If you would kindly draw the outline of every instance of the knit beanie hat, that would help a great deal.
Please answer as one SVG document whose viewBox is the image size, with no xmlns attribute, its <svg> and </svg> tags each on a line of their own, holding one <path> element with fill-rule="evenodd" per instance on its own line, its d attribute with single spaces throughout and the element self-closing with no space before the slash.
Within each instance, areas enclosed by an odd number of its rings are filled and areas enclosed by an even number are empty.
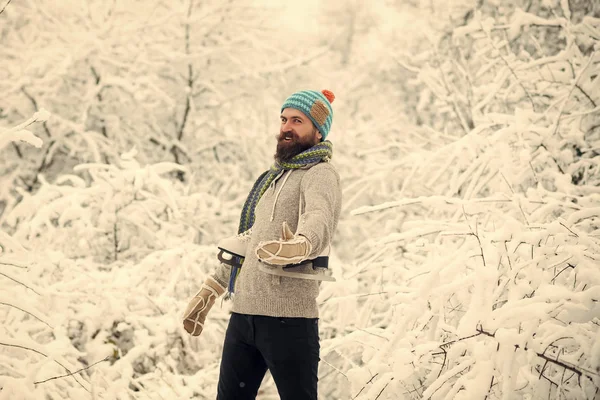
<svg viewBox="0 0 600 400">
<path fill-rule="evenodd" d="M 322 140 L 326 139 L 332 124 L 333 112 L 331 105 L 335 98 L 334 94 L 328 90 L 324 90 L 320 92 L 309 90 L 297 92 L 288 97 L 283 104 L 281 111 L 287 108 L 291 108 L 296 109 L 304 113 L 313 123 L 322 135 Z"/>
</svg>

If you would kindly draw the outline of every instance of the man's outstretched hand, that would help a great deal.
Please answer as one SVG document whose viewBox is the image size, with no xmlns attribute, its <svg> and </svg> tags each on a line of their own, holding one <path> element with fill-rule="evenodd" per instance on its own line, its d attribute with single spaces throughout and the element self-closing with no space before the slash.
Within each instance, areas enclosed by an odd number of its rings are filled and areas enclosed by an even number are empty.
<svg viewBox="0 0 600 400">
<path fill-rule="evenodd" d="M 225 292 L 225 288 L 220 285 L 217 281 L 209 277 L 205 281 L 198 292 L 189 303 L 184 313 L 183 319 L 184 329 L 193 336 L 199 336 L 203 329 L 205 320 L 208 313 L 214 304 L 217 298 Z"/>
<path fill-rule="evenodd" d="M 306 237 L 299 235 L 297 236 L 292 233 L 286 222 L 283 222 L 282 232 L 282 236 L 281 240 L 260 242 L 256 250 L 256 254 L 259 260 L 275 265 L 286 265 L 299 263 L 307 259 L 308 255 L 311 253 L 312 247 L 310 243 Z"/>
</svg>

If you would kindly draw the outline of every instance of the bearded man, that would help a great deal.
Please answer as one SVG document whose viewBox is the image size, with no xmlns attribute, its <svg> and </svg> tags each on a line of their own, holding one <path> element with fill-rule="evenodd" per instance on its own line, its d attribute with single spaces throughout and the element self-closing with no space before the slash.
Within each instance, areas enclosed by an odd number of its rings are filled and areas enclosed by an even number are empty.
<svg viewBox="0 0 600 400">
<path fill-rule="evenodd" d="M 332 144 L 327 138 L 332 124 L 333 112 L 331 105 L 335 97 L 330 91 L 307 91 L 294 92 L 283 104 L 280 115 L 281 124 L 275 156 L 275 163 L 257 179 L 243 207 L 237 237 L 247 247 L 241 263 L 228 267 L 224 263 L 205 282 L 184 313 L 184 329 L 193 335 L 199 335 L 203 328 L 206 316 L 216 299 L 228 290 L 227 296 L 233 300 L 232 312 L 225 336 L 218 387 L 217 400 L 235 400 L 254 399 L 268 368 L 272 375 L 282 400 L 317 399 L 319 345 L 317 297 L 320 285 L 319 278 L 303 279 L 319 273 L 311 267 L 329 247 L 338 223 L 341 207 L 340 177 L 330 160 L 332 156 Z M 291 265 L 301 269 L 294 277 L 278 274 L 281 267 Z"/>
</svg>

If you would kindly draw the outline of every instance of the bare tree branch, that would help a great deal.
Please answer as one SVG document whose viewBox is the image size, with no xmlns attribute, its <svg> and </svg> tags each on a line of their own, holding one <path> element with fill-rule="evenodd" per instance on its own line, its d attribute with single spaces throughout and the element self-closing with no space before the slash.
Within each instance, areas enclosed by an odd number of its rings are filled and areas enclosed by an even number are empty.
<svg viewBox="0 0 600 400">
<path fill-rule="evenodd" d="M 48 358 L 49 356 L 37 350 L 24 346 L 15 344 L 5 343 L 0 342 L 0 346 L 1 345 L 9 347 L 13 347 L 31 351 Z M 63 368 L 68 372 L 70 373 L 70 376 L 73 376 L 74 380 L 85 390 L 89 393 L 90 391 L 80 382 L 77 379 L 69 369 L 61 363 L 55 359 L 52 360 L 55 362 Z"/>
<path fill-rule="evenodd" d="M 365 384 L 361 389 L 356 395 L 352 397 L 353 400 L 358 397 L 363 390 L 364 390 L 366 386 L 372 382 L 375 377 L 377 377 L 379 373 L 375 373 L 377 374 L 373 375 L 369 381 L 365 383 Z"/>
<path fill-rule="evenodd" d="M 41 322 L 48 326 L 49 328 L 53 329 L 53 327 L 46 322 L 41 319 L 32 313 L 21 308 L 13 304 L 11 304 L 3 302 L 0 301 L 0 304 L 15 308 L 25 313 L 30 315 Z"/>
<path fill-rule="evenodd" d="M 15 282 L 31 290 L 35 293 L 39 295 L 41 294 L 39 293 L 34 289 L 19 281 L 15 279 L 10 276 L 0 272 L 0 275 L 2 275 Z"/>
<path fill-rule="evenodd" d="M 4 6 L 0 11 L 0 13 L 1 15 L 9 4 L 10 4 L 11 0 L 8 0 L 6 4 Z"/>
<path fill-rule="evenodd" d="M 94 364 L 90 365 L 87 367 L 78 370 L 71 373 L 59 376 L 52 377 L 42 381 L 35 381 L 34 384 L 40 384 L 53 380 L 65 377 L 71 376 L 78 373 L 86 370 L 102 362 L 108 361 L 110 358 L 110 356 L 108 356 L 103 359 L 94 363 Z"/>
</svg>

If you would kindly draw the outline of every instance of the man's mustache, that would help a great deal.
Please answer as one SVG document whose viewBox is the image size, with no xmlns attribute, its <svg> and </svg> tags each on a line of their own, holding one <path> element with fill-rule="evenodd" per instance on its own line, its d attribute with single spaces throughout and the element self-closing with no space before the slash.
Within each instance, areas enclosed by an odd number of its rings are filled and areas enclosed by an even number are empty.
<svg viewBox="0 0 600 400">
<path fill-rule="evenodd" d="M 289 131 L 290 132 L 280 132 L 279 136 L 278 137 L 279 140 L 283 140 L 288 136 L 293 139 L 297 139 L 297 135 L 293 132 Z"/>
</svg>

